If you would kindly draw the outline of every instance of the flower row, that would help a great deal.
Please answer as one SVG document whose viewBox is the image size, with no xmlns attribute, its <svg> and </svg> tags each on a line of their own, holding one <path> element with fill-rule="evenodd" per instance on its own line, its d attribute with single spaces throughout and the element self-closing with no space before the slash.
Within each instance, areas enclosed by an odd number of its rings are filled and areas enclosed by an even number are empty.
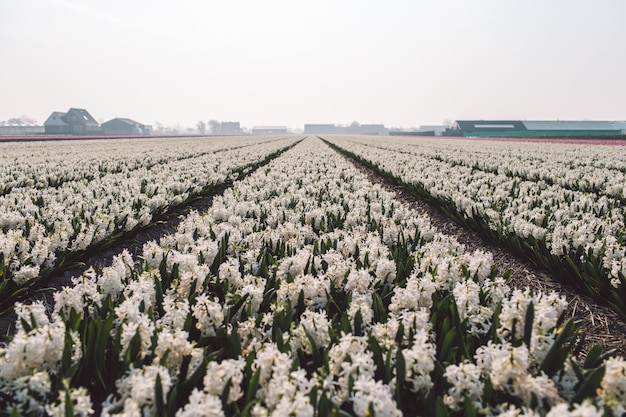
<svg viewBox="0 0 626 417">
<path fill-rule="evenodd" d="M 156 165 L 163 165 L 173 161 L 197 157 L 201 155 L 277 140 L 277 137 L 251 138 L 241 137 L 234 140 L 221 138 L 176 138 L 124 139 L 72 141 L 39 141 L 31 143 L 0 143 L 0 195 L 4 195 L 16 188 L 40 188 L 57 187 L 67 181 L 88 181 L 114 173 L 125 173 L 142 168 L 149 169 Z"/>
<path fill-rule="evenodd" d="M 625 147 L 578 145 L 555 145 L 548 142 L 544 143 L 463 140 L 420 140 L 417 144 L 414 138 L 394 137 L 393 141 L 388 142 L 381 146 L 387 149 L 416 155 L 422 158 L 438 160 L 453 165 L 461 165 L 478 170 L 501 174 L 526 180 L 543 181 L 549 184 L 555 184 L 574 191 L 592 192 L 622 200 L 626 200 L 626 167 L 623 162 L 626 155 Z M 360 141 L 373 147 L 381 144 L 366 141 Z"/>
<path fill-rule="evenodd" d="M 439 150 L 442 157 L 435 159 L 410 151 L 402 151 L 391 140 L 367 140 L 363 138 L 335 137 L 332 142 L 343 149 L 368 162 L 376 169 L 413 188 L 416 192 L 434 200 L 455 219 L 479 230 L 531 257 L 535 262 L 560 274 L 562 278 L 605 302 L 610 302 L 617 312 L 626 317 L 626 240 L 625 227 L 626 209 L 621 200 L 597 194 L 571 190 L 542 180 L 530 180 L 499 173 L 475 169 L 470 162 L 476 157 L 474 149 L 481 149 L 481 142 L 471 141 L 472 148 L 467 150 L 467 162 L 462 164 L 446 162 L 444 144 Z M 585 146 L 586 153 L 600 152 L 597 147 Z M 488 141 L 484 146 L 489 150 L 495 145 Z M 427 142 L 433 149 L 437 142 Z M 453 159 L 463 158 L 457 153 Z M 419 148 L 420 141 L 412 148 Z"/>
<path fill-rule="evenodd" d="M 187 152 L 192 152 L 195 144 L 197 156 L 139 167 L 129 171 L 110 173 L 102 176 L 62 182 L 58 187 L 17 187 L 0 197 L 0 294 L 38 279 L 66 262 L 66 258 L 99 244 L 105 244 L 134 229 L 148 225 L 153 219 L 225 182 L 237 178 L 242 172 L 259 163 L 274 153 L 294 143 L 296 139 L 265 141 L 242 148 L 237 146 L 238 138 L 232 138 L 227 140 L 233 149 L 216 152 L 205 152 L 206 146 L 205 141 L 189 142 Z M 144 148 L 158 147 L 164 157 L 169 152 L 170 146 L 161 141 L 154 142 L 143 140 L 135 142 L 135 156 Z M 62 145 L 69 147 L 82 145 L 69 142 Z M 81 152 L 90 152 L 87 146 Z"/>
</svg>

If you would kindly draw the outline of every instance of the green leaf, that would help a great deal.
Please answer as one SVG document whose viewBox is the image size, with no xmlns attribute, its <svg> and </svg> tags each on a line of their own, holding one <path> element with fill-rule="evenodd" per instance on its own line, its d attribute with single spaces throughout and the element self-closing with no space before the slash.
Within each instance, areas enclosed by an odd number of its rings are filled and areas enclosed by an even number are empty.
<svg viewBox="0 0 626 417">
<path fill-rule="evenodd" d="M 530 350 L 531 344 L 531 339 L 533 330 L 534 312 L 534 306 L 532 302 L 530 302 L 527 308 L 525 319 L 524 336 L 524 342 Z"/>
<path fill-rule="evenodd" d="M 231 387 L 232 379 L 233 378 L 229 378 L 224 387 L 221 397 L 222 404 L 224 409 L 226 409 L 228 402 L 229 395 Z"/>
<path fill-rule="evenodd" d="M 464 403 L 464 416 L 467 417 L 475 417 L 477 416 L 477 412 L 475 404 L 471 399 L 466 397 Z"/>
<path fill-rule="evenodd" d="M 258 389 L 261 369 L 257 368 L 253 374 L 248 385 L 248 388 L 246 392 L 246 397 L 245 404 L 249 404 L 253 402 L 255 398 Z"/>
<path fill-rule="evenodd" d="M 388 315 L 382 299 L 378 293 L 372 293 L 372 306 L 375 320 L 380 323 L 386 323 L 388 319 Z"/>
<path fill-rule="evenodd" d="M 379 344 L 376 339 L 372 336 L 370 336 L 369 341 L 369 350 L 371 351 L 373 360 L 376 367 L 375 375 L 376 379 L 379 379 L 383 381 L 383 383 L 388 383 L 391 377 L 387 378 L 387 370 L 384 363 L 382 355 L 382 350 Z"/>
<path fill-rule="evenodd" d="M 363 336 L 363 332 L 362 325 L 363 324 L 362 315 L 360 309 L 356 312 L 354 319 L 354 335 L 357 336 Z"/>
<path fill-rule="evenodd" d="M 68 331 L 66 330 L 64 340 L 64 346 L 62 356 L 62 369 L 66 371 L 71 367 L 72 342 L 72 339 Z M 65 375 L 68 376 L 70 375 Z"/>
<path fill-rule="evenodd" d="M 568 352 L 571 347 L 572 338 L 575 338 L 577 327 L 572 320 L 568 320 L 563 326 L 559 328 L 560 331 L 556 337 L 555 341 L 542 362 L 540 368 L 546 375 L 550 377 L 554 376 L 557 371 L 562 368 L 568 354 Z"/>
<path fill-rule="evenodd" d="M 486 404 L 490 404 L 493 394 L 493 384 L 489 375 L 487 375 L 486 378 L 484 387 L 483 392 L 483 398 Z"/>
<path fill-rule="evenodd" d="M 317 407 L 317 415 L 320 416 L 328 416 L 330 412 L 330 406 L 329 408 L 330 403 L 328 398 L 325 392 L 324 391 L 320 397 Z"/>
<path fill-rule="evenodd" d="M 318 347 L 312 334 L 303 326 L 306 335 L 311 345 L 312 349 L 312 354 L 315 365 L 317 367 L 321 366 L 323 364 L 323 360 L 322 355 L 320 352 L 320 348 Z"/>
<path fill-rule="evenodd" d="M 75 412 L 74 411 L 74 405 L 72 400 L 70 394 L 69 388 L 66 388 L 65 393 L 65 417 L 74 417 Z"/>
<path fill-rule="evenodd" d="M 404 331 L 405 331 L 403 322 L 401 321 L 400 320 L 398 327 L 398 329 L 396 335 L 395 340 L 399 348 L 402 344 L 404 339 Z"/>
<path fill-rule="evenodd" d="M 493 315 L 491 327 L 489 331 L 490 335 L 490 339 L 493 343 L 497 343 L 498 339 L 498 336 L 497 331 L 500 326 L 500 317 L 502 309 L 502 302 L 499 302 L 496 307 Z"/>
<path fill-rule="evenodd" d="M 131 340 L 128 347 L 124 357 L 126 365 L 130 365 L 130 363 L 135 361 L 138 357 L 141 347 L 141 337 L 138 330 Z"/>
<path fill-rule="evenodd" d="M 403 394 L 405 389 L 406 379 L 406 364 L 404 356 L 401 348 L 398 347 L 396 357 L 396 400 L 398 404 L 403 404 Z"/>
<path fill-rule="evenodd" d="M 167 398 L 167 407 L 165 413 L 166 416 L 174 416 L 177 410 L 177 406 L 178 406 L 177 402 L 178 398 L 182 398 L 182 396 L 179 397 L 178 392 L 178 385 L 174 385 L 170 390 L 169 394 Z M 184 398 L 188 398 L 188 395 L 184 397 Z"/>
<path fill-rule="evenodd" d="M 596 343 L 588 352 L 583 365 L 584 369 L 594 368 L 598 366 L 602 360 L 601 356 L 603 349 L 602 345 Z"/>
<path fill-rule="evenodd" d="M 605 372 L 605 367 L 603 366 L 593 370 L 587 375 L 585 379 L 576 392 L 571 402 L 574 403 L 582 403 L 583 400 L 590 397 L 594 397 L 598 388 L 600 388 L 600 385 Z"/>
<path fill-rule="evenodd" d="M 450 354 L 452 345 L 455 340 L 457 333 L 455 328 L 450 328 L 447 332 L 444 337 L 438 357 L 443 362 L 453 362 L 452 358 Z"/>
<path fill-rule="evenodd" d="M 353 332 L 352 326 L 348 317 L 347 314 L 343 313 L 341 317 L 340 326 L 341 324 L 341 329 L 340 329 L 343 333 L 348 334 Z"/>
<path fill-rule="evenodd" d="M 156 301 L 155 305 L 156 305 L 158 310 L 159 310 L 160 315 L 163 315 L 164 311 L 163 310 L 163 290 L 161 280 L 154 276 L 154 282 Z"/>
<path fill-rule="evenodd" d="M 435 401 L 435 412 L 436 410 L 435 416 L 438 417 L 449 417 L 450 413 L 449 413 L 447 408 L 445 405 L 441 396 L 438 396 Z"/>
<path fill-rule="evenodd" d="M 238 300 L 235 304 L 230 307 L 226 315 L 229 319 L 234 319 L 237 313 L 241 308 L 250 295 L 250 293 L 246 293 L 245 295 Z"/>
<path fill-rule="evenodd" d="M 160 375 L 161 374 L 157 373 L 155 385 L 155 399 L 156 417 L 164 417 L 165 406 L 163 399 L 163 389 Z"/>
</svg>

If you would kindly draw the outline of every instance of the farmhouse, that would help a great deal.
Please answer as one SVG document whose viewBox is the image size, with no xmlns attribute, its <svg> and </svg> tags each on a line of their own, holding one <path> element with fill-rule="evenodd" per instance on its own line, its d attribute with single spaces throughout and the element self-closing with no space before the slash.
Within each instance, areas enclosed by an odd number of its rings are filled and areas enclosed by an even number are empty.
<svg viewBox="0 0 626 417">
<path fill-rule="evenodd" d="M 44 132 L 47 134 L 74 134 L 81 135 L 96 134 L 103 133 L 97 121 L 91 116 L 86 109 L 70 108 L 67 113 L 59 112 L 53 112 L 44 123 Z"/>
<path fill-rule="evenodd" d="M 532 121 L 510 120 L 456 120 L 453 125 L 446 133 L 447 135 L 458 136 L 491 137 L 547 137 L 596 136 L 612 136 L 621 135 L 622 131 L 614 122 L 604 121 Z"/>
<path fill-rule="evenodd" d="M 149 125 L 145 125 L 127 118 L 115 118 L 102 124 L 102 129 L 106 135 L 150 135 L 152 132 L 152 127 Z"/>
</svg>

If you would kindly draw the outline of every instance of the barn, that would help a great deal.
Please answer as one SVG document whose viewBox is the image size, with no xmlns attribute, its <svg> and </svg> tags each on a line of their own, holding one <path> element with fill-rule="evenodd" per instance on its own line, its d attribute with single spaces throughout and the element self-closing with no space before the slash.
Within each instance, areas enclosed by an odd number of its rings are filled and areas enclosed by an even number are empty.
<svg viewBox="0 0 626 417">
<path fill-rule="evenodd" d="M 115 118 L 102 124 L 102 128 L 105 134 L 110 135 L 151 135 L 151 126 L 142 124 L 131 119 L 125 118 Z"/>
<path fill-rule="evenodd" d="M 604 121 L 563 121 L 559 120 L 553 121 L 491 120 L 456 120 L 448 132 L 447 135 L 474 137 L 583 137 L 610 136 L 618 136 L 622 134 L 621 130 L 614 122 Z"/>
</svg>

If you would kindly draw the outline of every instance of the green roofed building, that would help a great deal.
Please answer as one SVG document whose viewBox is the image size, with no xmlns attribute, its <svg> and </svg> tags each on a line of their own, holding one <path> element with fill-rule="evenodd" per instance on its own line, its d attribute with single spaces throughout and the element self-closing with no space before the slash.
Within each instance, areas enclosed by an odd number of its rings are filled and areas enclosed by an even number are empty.
<svg viewBox="0 0 626 417">
<path fill-rule="evenodd" d="M 572 137 L 617 136 L 622 135 L 622 129 L 613 122 L 607 121 L 532 121 L 510 120 L 457 120 L 446 134 L 455 136 L 478 137 Z"/>
</svg>

